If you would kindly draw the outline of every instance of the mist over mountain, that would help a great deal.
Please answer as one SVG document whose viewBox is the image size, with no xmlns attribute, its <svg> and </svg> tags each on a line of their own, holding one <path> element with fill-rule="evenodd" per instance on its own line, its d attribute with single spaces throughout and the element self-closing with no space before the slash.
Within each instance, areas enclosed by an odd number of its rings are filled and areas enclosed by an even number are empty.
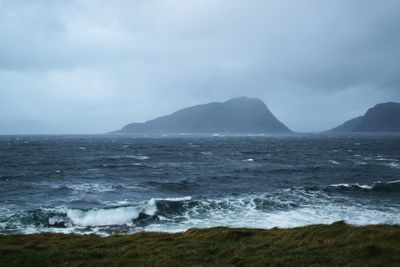
<svg viewBox="0 0 400 267">
<path fill-rule="evenodd" d="M 151 134 L 174 133 L 249 133 L 289 133 L 292 131 L 276 118 L 271 112 L 262 100 L 256 98 L 238 97 L 222 102 L 214 102 L 190 107 L 179 110 L 169 115 L 161 117 L 142 123 L 132 123 L 127 125 L 115 133 L 133 134 Z"/>
<path fill-rule="evenodd" d="M 341 125 L 331 130 L 333 132 L 400 132 L 400 103 L 389 102 L 385 103 L 379 104 L 374 107 L 369 109 L 364 116 L 361 116 L 348 121 Z"/>
</svg>

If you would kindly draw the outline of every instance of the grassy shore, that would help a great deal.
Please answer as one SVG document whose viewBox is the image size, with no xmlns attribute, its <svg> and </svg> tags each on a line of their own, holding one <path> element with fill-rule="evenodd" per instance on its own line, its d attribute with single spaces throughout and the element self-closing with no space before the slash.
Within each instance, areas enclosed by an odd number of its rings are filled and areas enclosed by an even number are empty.
<svg viewBox="0 0 400 267">
<path fill-rule="evenodd" d="M 330 225 L 316 225 L 290 229 L 273 229 L 269 230 L 217 228 L 207 229 L 193 229 L 183 233 L 174 234 L 160 233 L 148 233 L 144 232 L 130 235 L 117 235 L 104 238 L 92 235 L 87 236 L 55 234 L 45 234 L 0 236 L 0 266 L 159 266 L 311 266 L 400 266 L 400 226 L 376 225 L 356 227 L 340 222 Z"/>
</svg>

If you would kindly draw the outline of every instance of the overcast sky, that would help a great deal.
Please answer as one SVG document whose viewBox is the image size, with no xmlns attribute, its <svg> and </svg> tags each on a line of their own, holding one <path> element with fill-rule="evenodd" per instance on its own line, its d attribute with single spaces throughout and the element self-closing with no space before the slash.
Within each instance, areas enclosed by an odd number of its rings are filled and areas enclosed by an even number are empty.
<svg viewBox="0 0 400 267">
<path fill-rule="evenodd" d="M 320 131 L 329 129 L 351 118 L 362 114 L 370 107 L 381 102 L 393 101 L 400 102 L 400 1 L 396 0 L 251 0 L 129 0 L 123 1 L 67 0 L 63 1 L 0 0 L 0 134 L 65 133 L 100 133 L 118 129 L 129 122 L 142 122 L 187 106 L 215 101 L 223 101 L 236 96 L 258 97 L 264 100 L 273 113 L 293 131 Z"/>
</svg>

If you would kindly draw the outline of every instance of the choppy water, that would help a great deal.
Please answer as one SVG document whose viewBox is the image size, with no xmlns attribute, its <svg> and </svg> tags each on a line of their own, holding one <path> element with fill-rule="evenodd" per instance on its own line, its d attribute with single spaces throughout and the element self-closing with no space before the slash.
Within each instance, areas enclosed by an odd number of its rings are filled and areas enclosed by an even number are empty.
<svg viewBox="0 0 400 267">
<path fill-rule="evenodd" d="M 95 233 L 105 235 L 112 233 L 129 233 L 139 231 L 180 231 L 195 227 L 223 226 L 268 228 L 275 227 L 288 227 L 345 220 L 352 224 L 400 223 L 400 135 L 385 136 L 308 136 L 267 137 L 263 136 L 234 137 L 230 136 L 137 138 L 113 136 L 0 136 L 0 234 L 54 232 Z"/>
</svg>

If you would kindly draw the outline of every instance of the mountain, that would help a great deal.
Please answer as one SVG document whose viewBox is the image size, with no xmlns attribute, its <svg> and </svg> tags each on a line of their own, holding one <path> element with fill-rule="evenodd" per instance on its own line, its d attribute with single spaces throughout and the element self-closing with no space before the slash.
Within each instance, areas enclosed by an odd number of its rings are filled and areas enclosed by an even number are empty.
<svg viewBox="0 0 400 267">
<path fill-rule="evenodd" d="M 354 128 L 355 129 L 358 124 L 363 118 L 363 116 L 358 116 L 360 117 L 357 117 L 348 121 L 341 125 L 331 130 L 331 131 L 336 132 L 352 132 Z"/>
<path fill-rule="evenodd" d="M 148 134 L 181 133 L 275 133 L 290 133 L 291 131 L 273 115 L 262 100 L 254 98 L 239 97 L 223 102 L 216 102 L 189 107 L 177 111 L 169 115 L 161 117 L 142 123 L 132 123 L 127 125 L 114 133 L 135 134 Z"/>
<path fill-rule="evenodd" d="M 389 102 L 385 103 L 379 104 L 374 107 L 369 109 L 364 116 L 361 116 L 353 119 L 346 122 L 342 125 L 331 130 L 331 132 L 400 132 L 400 103 Z"/>
</svg>

